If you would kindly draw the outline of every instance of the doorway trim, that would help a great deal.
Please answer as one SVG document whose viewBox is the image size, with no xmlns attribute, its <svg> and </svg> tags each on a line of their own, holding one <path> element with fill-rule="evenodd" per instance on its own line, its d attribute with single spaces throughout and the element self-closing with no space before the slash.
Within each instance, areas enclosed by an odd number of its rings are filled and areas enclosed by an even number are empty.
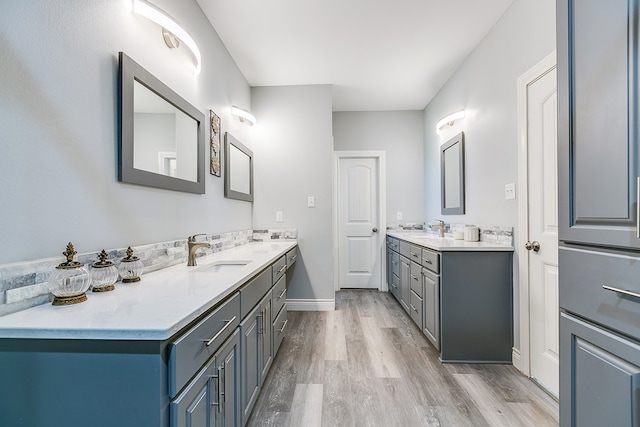
<svg viewBox="0 0 640 427">
<path fill-rule="evenodd" d="M 518 280 L 519 286 L 519 313 L 520 349 L 514 347 L 512 353 L 513 365 L 525 375 L 530 376 L 530 329 L 529 266 L 528 257 L 521 251 L 528 238 L 529 219 L 528 212 L 528 151 L 527 90 L 528 86 L 552 70 L 557 67 L 556 54 L 555 50 L 518 78 L 517 83 L 517 118 L 518 140 L 518 190 L 519 194 L 518 201 L 518 236 L 516 250 L 519 274 Z"/>
<path fill-rule="evenodd" d="M 333 155 L 333 201 L 332 205 L 333 227 L 334 290 L 336 291 L 340 290 L 339 277 L 340 256 L 339 249 L 339 214 L 338 210 L 339 194 L 338 184 L 339 184 L 338 170 L 339 160 L 349 158 L 373 158 L 377 160 L 379 172 L 378 175 L 378 192 L 379 190 L 378 205 L 380 238 L 379 252 L 380 262 L 380 275 L 381 281 L 379 290 L 383 291 L 387 291 L 388 287 L 385 279 L 386 275 L 386 243 L 386 152 L 379 150 L 345 151 L 339 150 L 334 150 Z"/>
</svg>

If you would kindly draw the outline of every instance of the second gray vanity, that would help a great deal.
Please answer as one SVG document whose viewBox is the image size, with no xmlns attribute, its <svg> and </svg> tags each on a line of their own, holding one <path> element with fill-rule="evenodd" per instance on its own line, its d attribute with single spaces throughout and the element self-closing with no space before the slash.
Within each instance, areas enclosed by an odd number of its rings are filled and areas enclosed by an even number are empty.
<svg viewBox="0 0 640 427">
<path fill-rule="evenodd" d="M 509 246 L 479 242 L 468 242 L 431 237 L 425 233 L 407 232 L 396 232 L 387 234 L 387 280 L 390 291 L 428 339 L 440 353 L 441 362 L 466 363 L 512 363 L 513 328 L 512 263 L 513 248 Z"/>
</svg>

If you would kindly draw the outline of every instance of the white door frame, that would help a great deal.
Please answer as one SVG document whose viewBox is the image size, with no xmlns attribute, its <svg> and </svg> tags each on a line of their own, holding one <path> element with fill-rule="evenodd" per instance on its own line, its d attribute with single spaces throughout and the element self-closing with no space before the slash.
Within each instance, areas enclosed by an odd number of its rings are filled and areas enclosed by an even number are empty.
<svg viewBox="0 0 640 427">
<path fill-rule="evenodd" d="M 518 255 L 519 281 L 519 305 L 520 313 L 519 317 L 520 325 L 520 349 L 513 348 L 513 365 L 525 375 L 530 376 L 530 342 L 529 279 L 529 265 L 528 258 L 523 250 L 524 244 L 528 238 L 528 156 L 527 87 L 548 72 L 557 66 L 555 49 L 553 52 L 517 79 L 517 106 L 518 128 L 518 189 L 519 193 L 518 202 L 519 219 L 518 246 L 515 250 Z"/>
<path fill-rule="evenodd" d="M 334 279 L 334 291 L 340 290 L 339 279 L 339 214 L 338 209 L 339 195 L 338 186 L 339 182 L 338 171 L 338 167 L 340 159 L 347 158 L 375 158 L 378 163 L 378 185 L 379 193 L 378 202 L 379 220 L 380 224 L 378 225 L 379 235 L 380 276 L 381 282 L 379 290 L 383 291 L 387 291 L 388 287 L 385 279 L 386 275 L 386 246 L 385 242 L 386 238 L 386 151 L 365 150 L 361 151 L 334 151 L 333 172 L 333 239 Z"/>
</svg>

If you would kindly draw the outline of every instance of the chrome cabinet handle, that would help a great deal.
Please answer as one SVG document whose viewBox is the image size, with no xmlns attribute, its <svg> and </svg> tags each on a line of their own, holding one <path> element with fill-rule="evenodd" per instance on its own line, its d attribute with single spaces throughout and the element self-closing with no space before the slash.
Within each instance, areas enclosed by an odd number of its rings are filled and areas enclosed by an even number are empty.
<svg viewBox="0 0 640 427">
<path fill-rule="evenodd" d="M 432 261 L 429 259 L 424 259 L 424 261 L 428 264 L 432 264 Z"/>
<path fill-rule="evenodd" d="M 602 285 L 603 289 L 615 292 L 624 295 L 640 299 L 640 294 L 635 292 L 630 291 L 617 288 L 607 285 Z"/>
<path fill-rule="evenodd" d="M 288 320 L 287 318 L 284 322 L 282 327 L 279 332 L 282 333 L 283 333 L 284 329 L 285 329 L 288 322 Z"/>
<path fill-rule="evenodd" d="M 218 384 L 218 401 L 216 402 L 211 402 L 211 406 L 217 406 L 217 412 L 220 413 L 220 407 L 222 404 L 222 400 L 224 397 L 224 393 L 221 389 L 220 384 L 221 384 L 220 377 L 221 377 L 220 372 L 224 370 L 224 366 L 220 366 L 218 369 L 218 375 L 209 375 L 209 378 L 213 378 L 213 379 L 217 380 Z"/>
<path fill-rule="evenodd" d="M 278 270 L 277 274 L 279 274 L 286 269 L 286 265 L 284 266 L 279 270 Z"/>
<path fill-rule="evenodd" d="M 296 257 L 297 259 L 297 254 L 293 255 L 290 259 L 290 261 L 293 261 L 291 262 L 295 261 Z"/>
<path fill-rule="evenodd" d="M 418 258 L 418 254 L 411 252 L 410 251 L 410 255 L 415 258 Z"/>
<path fill-rule="evenodd" d="M 418 311 L 411 303 L 410 305 L 411 309 L 417 313 Z"/>
<path fill-rule="evenodd" d="M 286 291 L 286 287 L 282 292 L 277 298 L 278 299 L 280 299 L 285 295 Z"/>
<path fill-rule="evenodd" d="M 636 239 L 640 239 L 640 208 L 637 203 L 640 203 L 640 176 L 636 178 Z"/>
<path fill-rule="evenodd" d="M 235 316 L 231 319 L 224 322 L 226 322 L 222 329 L 215 335 L 210 339 L 208 340 L 204 340 L 202 341 L 206 341 L 206 345 L 207 347 L 211 345 L 226 329 L 227 328 L 236 320 L 237 316 Z"/>
<path fill-rule="evenodd" d="M 418 281 L 418 277 L 411 274 L 410 275 L 413 280 L 414 280 Z"/>
</svg>

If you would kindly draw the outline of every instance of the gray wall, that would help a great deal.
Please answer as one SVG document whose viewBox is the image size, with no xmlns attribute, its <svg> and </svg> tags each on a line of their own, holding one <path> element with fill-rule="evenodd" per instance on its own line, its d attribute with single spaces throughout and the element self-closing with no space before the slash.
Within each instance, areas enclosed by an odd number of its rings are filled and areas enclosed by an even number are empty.
<svg viewBox="0 0 640 427">
<path fill-rule="evenodd" d="M 185 46 L 170 51 L 164 43 L 159 26 L 132 13 L 130 1 L 85 0 L 31 1 L 7 0 L 0 3 L 0 117 L 1 141 L 0 171 L 2 211 L 0 215 L 0 234 L 2 241 L 0 264 L 60 255 L 68 241 L 73 241 L 80 252 L 184 238 L 191 233 L 249 229 L 252 225 L 252 204 L 223 198 L 223 179 L 206 174 L 206 195 L 194 195 L 118 183 L 116 176 L 117 52 L 123 51 L 207 115 L 211 108 L 222 118 L 222 132 L 229 130 L 250 147 L 250 129 L 230 117 L 230 104 L 250 107 L 250 88 L 195 0 L 154 0 L 157 4 L 183 25 L 199 45 L 202 55 L 202 72 L 196 77 L 193 72 L 194 60 Z M 208 125 L 204 136 L 209 137 Z"/>
<path fill-rule="evenodd" d="M 254 144 L 253 149 L 255 160 L 255 193 L 253 219 L 255 229 L 280 228 L 297 228 L 300 257 L 296 262 L 293 279 L 287 295 L 289 299 L 334 299 L 332 244 L 332 158 L 331 144 L 332 124 L 332 104 L 331 85 L 311 85 L 305 86 L 262 87 L 251 88 L 252 109 L 259 123 L 252 128 Z M 307 208 L 307 196 L 314 196 L 316 208 Z M 283 211 L 283 222 L 276 222 L 276 211 Z"/>
<path fill-rule="evenodd" d="M 386 179 L 387 223 L 400 222 L 422 223 L 424 216 L 424 115 L 422 111 L 386 111 L 382 112 L 333 112 L 333 133 L 335 150 L 386 150 L 386 164 L 387 168 Z M 399 210 L 403 213 L 403 221 L 396 221 L 396 215 Z"/>
<path fill-rule="evenodd" d="M 508 183 L 517 183 L 518 174 L 517 127 L 517 78 L 555 49 L 555 0 L 516 0 L 485 38 L 470 55 L 454 75 L 425 108 L 425 221 L 440 216 L 439 148 L 441 143 L 460 130 L 465 131 L 466 159 L 466 215 L 444 217 L 447 222 L 510 226 L 514 227 L 516 238 L 518 231 L 518 201 L 504 199 L 504 186 Z M 467 116 L 441 136 L 436 135 L 435 126 L 439 119 L 462 108 L 466 109 Z M 516 253 L 514 259 L 515 346 L 519 349 L 518 276 L 517 262 L 522 243 L 515 239 Z"/>
</svg>

